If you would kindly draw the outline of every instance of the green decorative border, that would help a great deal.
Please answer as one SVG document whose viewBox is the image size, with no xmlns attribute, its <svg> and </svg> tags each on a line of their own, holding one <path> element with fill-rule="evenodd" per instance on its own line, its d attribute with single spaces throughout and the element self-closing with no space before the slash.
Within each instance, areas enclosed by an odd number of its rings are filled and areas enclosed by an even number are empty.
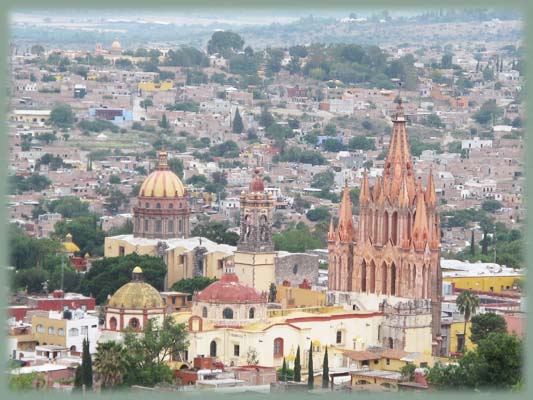
<svg viewBox="0 0 533 400">
<path fill-rule="evenodd" d="M 0 53 L 4 62 L 0 64 L 0 88 L 6 88 L 8 67 L 7 58 L 9 41 L 9 13 L 13 10 L 27 9 L 51 11 L 55 9 L 63 11 L 78 9 L 138 10 L 140 15 L 145 10 L 163 9 L 212 10 L 260 10 L 266 13 L 270 10 L 300 10 L 318 15 L 321 10 L 343 9 L 349 12 L 365 9 L 388 10 L 403 9 L 413 10 L 459 8 L 486 8 L 490 7 L 523 10 L 524 14 L 526 38 L 524 42 L 527 49 L 529 39 L 533 40 L 533 1 L 529 0 L 400 0 L 328 0 L 155 0 L 147 1 L 135 0 L 1 0 L 0 5 L 0 26 L 1 32 Z M 526 383 L 524 391 L 520 393 L 455 393 L 437 392 L 372 394 L 360 393 L 344 394 L 330 393 L 327 397 L 344 398 L 421 398 L 426 397 L 447 399 L 472 398 L 497 399 L 502 395 L 506 398 L 533 398 L 533 390 L 528 386 L 531 376 L 531 369 L 526 356 Z M 144 399 L 149 396 L 160 398 L 221 398 L 236 397 L 236 394 L 218 394 L 203 392 L 181 393 L 132 392 L 94 395 L 86 395 L 86 397 L 122 399 Z M 5 303 L 7 294 L 5 270 L 8 260 L 7 254 L 8 244 L 6 235 L 7 227 L 6 207 L 0 209 L 0 221 L 4 221 L 0 229 L 0 300 Z M 0 397 L 5 398 L 29 399 L 64 398 L 75 396 L 51 390 L 43 392 L 21 393 L 11 393 L 7 390 L 5 373 L 0 373 Z M 5 194 L 3 204 L 7 204 L 6 184 L 8 160 L 7 137 L 5 119 L 1 127 L 2 132 L 0 150 L 0 193 Z M 533 157 L 529 153 L 531 136 L 526 133 L 526 164 L 524 173 L 526 174 L 526 200 L 529 209 L 530 204 L 529 197 L 533 195 L 532 183 Z M 533 57 L 528 53 L 527 72 L 527 82 L 533 82 Z M 282 396 L 261 394 L 244 393 L 238 395 L 239 398 L 250 399 Z M 283 399 L 294 399 L 307 398 L 312 395 L 290 394 L 283 395 Z M 531 238 L 533 233 L 533 225 L 526 219 L 526 238 Z M 533 103 L 528 99 L 526 106 L 526 116 L 533 116 Z M 533 246 L 527 246 L 526 260 L 533 260 Z M 526 339 L 526 353 L 532 352 L 531 334 Z M 5 339 L 0 341 L 0 355 L 5 356 Z M 0 321 L 6 321 L 5 306 L 1 308 Z M 5 98 L 0 107 L 6 117 L 6 103 Z M 532 284 L 528 279 L 527 287 L 529 294 Z M 531 328 L 532 321 L 528 320 L 528 328 Z M 1 93 L 5 95 L 7 90 L 3 89 Z M 2 336 L 6 333 L 2 328 Z"/>
</svg>

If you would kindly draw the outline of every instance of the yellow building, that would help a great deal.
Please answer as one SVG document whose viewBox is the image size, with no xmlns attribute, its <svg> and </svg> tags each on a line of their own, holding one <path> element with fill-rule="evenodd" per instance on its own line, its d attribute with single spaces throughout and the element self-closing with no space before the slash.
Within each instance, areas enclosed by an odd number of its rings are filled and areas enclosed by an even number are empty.
<svg viewBox="0 0 533 400">
<path fill-rule="evenodd" d="M 167 266 L 167 275 L 165 281 L 165 288 L 169 289 L 174 283 L 182 279 L 197 276 L 203 276 L 213 278 L 221 278 L 223 271 L 224 261 L 233 255 L 235 247 L 216 243 L 204 238 L 196 237 L 184 239 L 177 238 L 173 239 L 152 239 L 135 237 L 131 235 L 122 235 L 105 238 L 104 257 L 117 257 L 135 253 L 139 255 L 162 256 Z"/>
<path fill-rule="evenodd" d="M 464 333 L 464 321 L 457 321 L 451 323 L 450 327 L 449 340 L 449 349 L 450 353 L 460 353 L 462 352 Z M 466 339 L 466 347 L 467 351 L 474 350 L 477 346 L 471 340 L 471 321 L 467 322 Z"/>
<path fill-rule="evenodd" d="M 471 263 L 454 260 L 449 260 L 441 259 L 441 265 L 443 273 L 443 282 L 448 282 L 454 285 L 455 288 L 498 293 L 505 291 L 516 289 L 518 282 L 524 279 L 524 275 L 522 271 L 509 268 L 493 263 Z"/>
<path fill-rule="evenodd" d="M 154 82 L 142 82 L 138 84 L 138 89 L 144 92 L 155 92 L 166 91 L 174 89 L 174 82 L 171 80 L 166 80 L 158 83 Z"/>
<path fill-rule="evenodd" d="M 283 308 L 302 307 L 307 307 L 326 306 L 326 293 L 302 288 L 279 285 L 276 286 L 277 291 L 276 298 L 276 302 L 281 303 Z"/>
</svg>

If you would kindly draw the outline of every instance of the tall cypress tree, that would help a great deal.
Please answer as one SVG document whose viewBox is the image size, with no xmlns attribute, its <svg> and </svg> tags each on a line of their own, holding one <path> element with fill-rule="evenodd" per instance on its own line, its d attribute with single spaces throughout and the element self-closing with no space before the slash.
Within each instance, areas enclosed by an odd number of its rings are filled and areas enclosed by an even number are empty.
<svg viewBox="0 0 533 400">
<path fill-rule="evenodd" d="M 327 389 L 329 385 L 329 371 L 328 354 L 328 350 L 326 345 L 326 348 L 324 356 L 323 367 L 322 384 L 322 388 Z"/>
<path fill-rule="evenodd" d="M 234 117 L 232 125 L 232 129 L 233 133 L 238 133 L 238 134 L 242 133 L 244 129 L 242 119 L 239 112 L 239 110 L 237 107 Z"/>
<path fill-rule="evenodd" d="M 313 359 L 313 345 L 311 340 L 309 353 L 308 370 L 308 387 L 309 389 L 313 389 L 314 385 L 314 374 Z"/>
<path fill-rule="evenodd" d="M 83 381 L 82 374 L 83 374 L 81 365 L 78 365 L 75 371 L 74 386 L 74 390 L 76 391 L 81 390 L 82 384 L 83 386 Z"/>
<path fill-rule="evenodd" d="M 485 230 L 483 234 L 482 245 L 482 254 L 484 255 L 488 255 L 488 238 L 487 233 Z"/>
<path fill-rule="evenodd" d="M 474 234 L 474 230 L 472 230 L 471 233 L 471 237 L 470 252 L 472 256 L 475 256 L 475 243 Z"/>
<path fill-rule="evenodd" d="M 85 385 L 87 389 L 92 387 L 93 380 L 92 361 L 91 356 L 89 350 L 89 342 L 86 337 L 83 341 L 83 345 L 82 360 L 81 369 L 82 381 Z"/>
<path fill-rule="evenodd" d="M 287 369 L 286 362 L 285 358 L 283 358 L 283 362 L 280 376 L 280 380 L 282 381 L 286 381 L 287 379 Z"/>
<path fill-rule="evenodd" d="M 298 346 L 297 349 L 297 351 L 294 363 L 294 381 L 297 382 L 301 382 L 301 369 L 300 350 L 300 346 Z"/>
</svg>

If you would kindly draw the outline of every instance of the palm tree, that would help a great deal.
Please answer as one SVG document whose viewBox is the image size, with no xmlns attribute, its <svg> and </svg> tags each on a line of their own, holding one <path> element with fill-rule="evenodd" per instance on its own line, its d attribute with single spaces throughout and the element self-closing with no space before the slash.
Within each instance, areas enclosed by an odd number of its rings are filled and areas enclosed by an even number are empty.
<svg viewBox="0 0 533 400">
<path fill-rule="evenodd" d="M 126 356 L 126 350 L 122 345 L 113 341 L 100 343 L 98 346 L 94 362 L 95 371 L 99 374 L 103 389 L 104 388 L 111 388 L 122 383 L 123 377 L 127 371 Z"/>
<path fill-rule="evenodd" d="M 465 322 L 464 325 L 463 345 L 462 349 L 463 353 L 465 348 L 466 342 L 466 334 L 467 324 L 472 314 L 474 314 L 476 310 L 479 305 L 479 297 L 469 290 L 465 290 L 459 294 L 456 301 L 458 308 L 459 312 L 464 315 Z"/>
</svg>

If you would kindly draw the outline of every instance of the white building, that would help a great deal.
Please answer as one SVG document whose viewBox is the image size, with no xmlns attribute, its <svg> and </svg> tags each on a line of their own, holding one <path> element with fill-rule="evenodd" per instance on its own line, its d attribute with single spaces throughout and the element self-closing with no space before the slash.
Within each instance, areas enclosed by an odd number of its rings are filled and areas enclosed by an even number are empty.
<svg viewBox="0 0 533 400">
<path fill-rule="evenodd" d="M 461 141 L 463 150 L 465 149 L 469 150 L 473 149 L 492 148 L 492 140 L 482 140 L 478 137 L 474 137 L 476 138 L 468 140 L 463 140 Z"/>
</svg>

